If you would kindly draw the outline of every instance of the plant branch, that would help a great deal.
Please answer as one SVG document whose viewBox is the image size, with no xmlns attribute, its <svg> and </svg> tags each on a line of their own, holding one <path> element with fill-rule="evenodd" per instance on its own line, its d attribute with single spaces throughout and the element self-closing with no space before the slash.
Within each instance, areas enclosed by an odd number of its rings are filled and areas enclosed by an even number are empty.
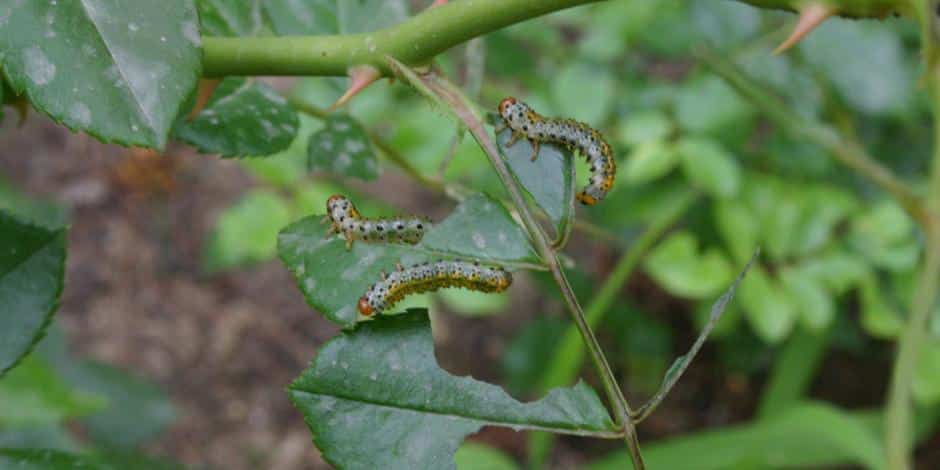
<svg viewBox="0 0 940 470">
<path fill-rule="evenodd" d="M 549 13 L 600 0 L 475 0 L 471 1 L 455 1 L 426 10 L 395 26 L 368 33 L 341 35 L 226 38 L 220 37 L 203 37 L 203 71 L 205 76 L 263 75 L 345 76 L 350 67 L 371 64 L 386 76 L 392 75 L 384 56 L 391 56 L 408 65 L 415 66 L 427 64 L 437 55 L 457 45 L 501 28 Z"/>
<path fill-rule="evenodd" d="M 424 11 L 395 26 L 368 33 L 310 36 L 232 37 L 202 37 L 203 73 L 208 77 L 269 75 L 346 76 L 350 68 L 363 65 L 375 66 L 385 77 L 393 75 L 383 57 L 389 55 L 410 66 L 420 66 L 428 63 L 437 55 L 457 45 L 504 27 L 546 14 L 599 0 L 456 0 Z M 855 17 L 884 17 L 892 13 L 907 13 L 907 2 L 900 0 L 826 0 L 826 4 L 840 15 Z M 757 7 L 798 11 L 806 0 L 740 0 Z"/>
<path fill-rule="evenodd" d="M 700 48 L 694 54 L 761 111 L 772 121 L 794 137 L 809 140 L 824 148 L 839 162 L 861 174 L 893 196 L 915 220 L 923 223 L 927 216 L 920 195 L 911 190 L 910 186 L 868 154 L 866 150 L 851 138 L 844 136 L 819 122 L 812 122 L 797 113 L 777 97 L 767 92 L 765 88 L 749 77 L 735 65 L 710 49 Z"/>
<path fill-rule="evenodd" d="M 920 19 L 923 55 L 925 62 L 925 77 L 931 101 L 934 125 L 934 151 L 925 207 L 927 216 L 921 222 L 925 243 L 925 260 L 917 281 L 910 315 L 898 342 L 898 350 L 888 396 L 886 416 L 885 439 L 888 468 L 897 469 L 911 469 L 910 453 L 912 445 L 911 433 L 912 425 L 912 384 L 922 345 L 926 337 L 928 320 L 935 303 L 940 282 L 940 216 L 940 160 L 940 51 L 937 46 L 938 38 L 936 27 L 936 0 L 921 0 L 914 3 Z"/>
<path fill-rule="evenodd" d="M 495 143 L 486 131 L 483 123 L 474 106 L 458 88 L 434 73 L 418 76 L 411 69 L 392 58 L 388 58 L 389 63 L 402 78 L 412 84 L 419 92 L 444 105 L 462 121 L 483 150 L 509 195 L 536 250 L 551 273 L 563 294 L 565 301 L 586 345 L 603 383 L 605 392 L 614 411 L 614 420 L 621 429 L 636 470 L 644 470 L 645 466 L 642 459 L 629 404 L 621 392 L 610 367 L 592 331 L 585 320 L 584 314 L 560 265 L 557 255 L 553 250 L 549 241 L 530 210 L 520 189 L 500 155 Z"/>
</svg>

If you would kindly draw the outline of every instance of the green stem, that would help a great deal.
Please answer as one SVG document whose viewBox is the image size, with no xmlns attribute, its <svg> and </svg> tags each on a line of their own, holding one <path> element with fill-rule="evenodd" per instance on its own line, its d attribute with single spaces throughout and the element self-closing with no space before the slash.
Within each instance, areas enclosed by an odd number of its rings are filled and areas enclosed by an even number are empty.
<svg viewBox="0 0 940 470">
<path fill-rule="evenodd" d="M 657 240 L 682 216 L 695 200 L 696 193 L 690 191 L 687 195 L 653 221 L 643 233 L 630 246 L 620 258 L 588 306 L 585 314 L 589 328 L 596 328 L 606 312 L 610 309 L 622 287 L 627 281 L 642 258 Z M 583 364 L 585 353 L 584 343 L 581 338 L 580 329 L 576 326 L 571 326 L 565 332 L 552 357 L 547 363 L 549 368 L 541 379 L 537 389 L 542 393 L 546 393 L 553 388 L 570 384 L 577 376 Z M 543 433 L 533 433 L 530 438 L 530 461 L 535 462 L 543 462 L 554 436 Z"/>
<path fill-rule="evenodd" d="M 925 261 L 918 278 L 910 315 L 898 343 L 898 350 L 888 396 L 885 434 L 888 469 L 911 469 L 910 453 L 912 446 L 911 432 L 912 426 L 912 386 L 917 363 L 926 334 L 928 321 L 936 300 L 937 290 L 940 285 L 940 52 L 937 48 L 936 0 L 921 0 L 914 3 L 921 25 L 922 55 L 925 61 L 925 76 L 931 100 L 934 125 L 934 151 L 926 201 L 924 203 L 925 217 L 920 221 L 925 241 Z"/>
<path fill-rule="evenodd" d="M 282 75 L 343 76 L 351 66 L 368 64 L 376 67 L 387 76 L 392 75 L 384 56 L 391 56 L 403 63 L 413 66 L 426 64 L 437 55 L 468 40 L 522 21 L 564 9 L 600 0 L 466 0 L 452 2 L 426 10 L 395 26 L 368 33 L 341 35 L 225 38 L 221 37 L 203 37 L 203 75 L 214 77 L 236 75 Z"/>
<path fill-rule="evenodd" d="M 598 325 L 606 312 L 610 309 L 619 292 L 630 276 L 641 259 L 655 242 L 682 216 L 695 200 L 696 193 L 691 191 L 654 221 L 620 258 L 617 263 L 596 294 L 586 310 L 587 323 L 592 328 Z M 546 392 L 552 388 L 569 384 L 577 375 L 584 358 L 584 350 L 576 328 L 572 327 L 567 330 L 550 362 L 550 368 L 542 378 L 539 385 L 539 391 Z"/>
</svg>

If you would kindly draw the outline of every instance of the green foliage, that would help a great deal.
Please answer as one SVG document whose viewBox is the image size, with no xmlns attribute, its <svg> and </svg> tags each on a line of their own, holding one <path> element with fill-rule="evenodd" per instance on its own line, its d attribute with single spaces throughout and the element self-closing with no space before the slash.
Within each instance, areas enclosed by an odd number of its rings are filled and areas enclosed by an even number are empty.
<svg viewBox="0 0 940 470">
<path fill-rule="evenodd" d="M 538 402 L 521 404 L 497 387 L 465 377 L 456 377 L 445 372 L 435 362 L 429 322 L 425 311 L 412 311 L 403 315 L 384 317 L 364 324 L 323 346 L 312 366 L 289 387 L 293 403 L 301 410 L 325 459 L 338 467 L 429 468 L 454 468 L 454 454 L 463 438 L 486 425 L 506 426 L 516 429 L 546 429 L 575 434 L 612 431 L 613 424 L 596 394 L 582 383 L 568 389 L 556 390 Z"/>
<path fill-rule="evenodd" d="M 42 337 L 46 328 L 58 306 L 59 297 L 63 287 L 66 231 L 62 229 L 47 229 L 21 221 L 5 212 L 0 211 L 0 267 L 0 302 L 4 307 L 4 314 L 0 316 L 0 377 L 26 355 Z"/>
<path fill-rule="evenodd" d="M 670 292 L 688 298 L 699 299 L 713 296 L 725 288 L 733 277 L 730 264 L 724 256 L 716 250 L 711 250 L 699 255 L 696 241 L 693 235 L 687 232 L 676 232 L 658 245 L 646 258 L 645 267 L 648 273 Z"/>
<path fill-rule="evenodd" d="M 754 423 L 703 432 L 644 447 L 644 457 L 649 468 L 694 468 L 704 470 L 734 468 L 825 467 L 849 464 L 859 465 L 869 469 L 880 468 L 884 458 L 881 443 L 861 419 L 827 404 L 810 402 L 795 406 L 770 418 Z M 617 453 L 589 466 L 591 470 L 630 468 L 628 458 L 622 453 Z"/>
<path fill-rule="evenodd" d="M 105 141 L 162 148 L 184 101 L 189 97 L 201 72 L 200 57 L 200 36 L 195 9 L 188 0 L 171 0 L 167 2 L 126 2 L 107 0 L 90 9 L 79 0 L 62 0 L 38 4 L 24 2 L 5 7 L 0 24 L 0 58 L 6 78 L 17 93 L 26 95 L 34 107 L 72 129 L 87 132 Z"/>
<path fill-rule="evenodd" d="M 176 137 L 203 152 L 228 157 L 258 156 L 274 154 L 287 148 L 295 138 L 298 128 L 297 113 L 287 104 L 287 100 L 267 85 L 257 81 L 240 78 L 229 78 L 222 81 L 216 88 L 206 106 L 194 118 L 183 123 L 175 130 Z"/>
<path fill-rule="evenodd" d="M 79 468 L 93 470 L 171 470 L 182 469 L 180 465 L 167 461 L 145 457 L 138 454 L 104 453 L 100 454 L 74 454 L 48 449 L 0 449 L 0 466 L 7 468 L 14 468 L 20 470 L 63 470 Z"/>
<path fill-rule="evenodd" d="M 99 410 L 106 406 L 107 402 L 103 397 L 74 390 L 59 378 L 48 364 L 38 358 L 29 358 L 21 365 L 8 373 L 0 383 L 0 425 L 7 427 L 19 427 L 54 424 L 69 418 L 86 415 Z"/>
</svg>

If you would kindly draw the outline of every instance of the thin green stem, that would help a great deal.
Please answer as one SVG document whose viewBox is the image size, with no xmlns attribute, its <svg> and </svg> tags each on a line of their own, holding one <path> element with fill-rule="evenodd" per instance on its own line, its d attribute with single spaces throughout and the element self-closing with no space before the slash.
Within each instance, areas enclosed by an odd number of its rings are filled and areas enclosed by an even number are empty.
<svg viewBox="0 0 940 470">
<path fill-rule="evenodd" d="M 934 151 L 926 201 L 924 205 L 926 217 L 920 221 L 925 241 L 925 261 L 918 278 L 910 315 L 898 342 L 898 350 L 888 395 L 885 434 L 886 453 L 890 469 L 906 470 L 911 468 L 912 428 L 912 387 L 917 363 L 926 334 L 929 315 L 934 307 L 940 282 L 940 194 L 940 51 L 937 46 L 936 18 L 934 14 L 937 4 L 936 0 L 921 0 L 914 3 L 920 19 L 922 45 L 926 71 L 925 76 L 931 100 L 934 124 Z"/>
<path fill-rule="evenodd" d="M 695 200 L 696 192 L 690 191 L 687 195 L 679 199 L 670 209 L 663 213 L 655 220 L 648 227 L 619 259 L 615 266 L 593 298 L 586 310 L 587 323 L 592 328 L 598 325 L 606 312 L 611 308 L 618 294 L 642 258 L 652 246 L 687 210 Z M 564 335 L 549 363 L 550 367 L 540 381 L 539 388 L 543 392 L 552 388 L 569 384 L 577 375 L 584 358 L 584 351 L 576 327 L 571 327 Z"/>
<path fill-rule="evenodd" d="M 458 88 L 437 75 L 429 74 L 420 77 L 401 63 L 390 60 L 400 75 L 414 85 L 419 92 L 429 94 L 431 98 L 445 104 L 466 126 L 481 147 L 508 193 L 537 252 L 551 273 L 563 296 L 601 378 L 609 402 L 614 411 L 614 421 L 622 429 L 624 439 L 636 470 L 645 470 L 630 407 L 619 388 L 618 384 L 597 340 L 587 322 L 570 284 L 546 235 L 539 225 L 525 200 L 522 192 L 499 153 L 495 143 L 487 133 L 473 105 Z"/>
</svg>

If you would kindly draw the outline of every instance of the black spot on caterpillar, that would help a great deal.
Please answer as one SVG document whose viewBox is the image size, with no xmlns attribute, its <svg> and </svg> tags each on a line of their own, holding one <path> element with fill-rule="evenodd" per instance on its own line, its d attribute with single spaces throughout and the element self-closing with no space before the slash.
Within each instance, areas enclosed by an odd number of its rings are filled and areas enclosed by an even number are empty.
<svg viewBox="0 0 940 470">
<path fill-rule="evenodd" d="M 328 234 L 341 233 L 346 240 L 346 249 L 351 249 L 354 240 L 361 240 L 367 242 L 397 242 L 411 244 L 415 244 L 421 241 L 425 232 L 431 225 L 427 219 L 419 217 L 401 217 L 370 219 L 362 217 L 351 201 L 342 195 L 333 195 L 327 201 L 326 206 L 327 214 L 323 220 L 325 224 L 330 221 L 331 225 Z"/>
<path fill-rule="evenodd" d="M 396 270 L 387 275 L 383 273 L 381 280 L 370 287 L 358 302 L 358 311 L 365 316 L 380 314 L 410 294 L 430 291 L 450 287 L 458 287 L 485 292 L 500 292 L 506 290 L 512 282 L 512 275 L 501 267 L 482 266 L 477 262 L 454 260 L 420 264 L 404 268 L 398 265 Z"/>
<path fill-rule="evenodd" d="M 581 204 L 592 205 L 603 199 L 612 187 L 615 179 L 616 166 L 610 145 L 606 142 L 600 132 L 583 123 L 574 120 L 545 118 L 532 110 L 528 105 L 519 101 L 512 97 L 507 97 L 500 102 L 498 109 L 505 126 L 512 130 L 513 134 L 507 146 L 513 145 L 518 138 L 523 137 L 529 140 L 533 147 L 532 161 L 537 158 L 540 142 L 546 142 L 558 144 L 578 151 L 587 159 L 592 173 L 587 186 L 576 195 Z"/>
</svg>

